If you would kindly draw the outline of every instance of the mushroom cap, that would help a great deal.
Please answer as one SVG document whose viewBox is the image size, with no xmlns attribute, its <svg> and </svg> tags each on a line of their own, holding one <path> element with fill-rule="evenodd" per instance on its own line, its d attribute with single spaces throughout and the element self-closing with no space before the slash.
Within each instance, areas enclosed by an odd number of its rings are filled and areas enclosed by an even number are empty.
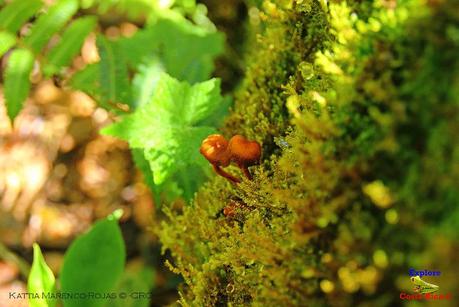
<svg viewBox="0 0 459 307">
<path fill-rule="evenodd" d="M 229 144 L 229 151 L 231 152 L 232 160 L 241 165 L 250 166 L 258 163 L 260 159 L 261 155 L 261 147 L 259 143 L 255 141 L 249 141 L 244 137 L 240 135 L 235 135 L 230 139 Z"/>
<path fill-rule="evenodd" d="M 200 148 L 200 152 L 211 164 L 216 165 L 224 166 L 225 167 L 229 165 L 231 156 L 230 152 L 228 149 L 228 142 L 222 135 L 218 134 L 213 134 L 204 139 Z"/>
</svg>

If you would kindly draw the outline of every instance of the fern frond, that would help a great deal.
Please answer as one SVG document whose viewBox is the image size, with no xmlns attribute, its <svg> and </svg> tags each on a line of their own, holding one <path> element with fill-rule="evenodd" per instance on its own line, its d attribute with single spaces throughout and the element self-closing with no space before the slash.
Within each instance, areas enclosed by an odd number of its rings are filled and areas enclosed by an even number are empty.
<svg viewBox="0 0 459 307">
<path fill-rule="evenodd" d="M 52 36 L 62 28 L 71 17 L 75 14 L 78 9 L 78 0 L 60 0 L 48 10 L 48 12 L 40 16 L 32 28 L 30 34 L 24 38 L 25 43 L 36 53 L 40 52 Z"/>
<path fill-rule="evenodd" d="M 131 105 L 131 97 L 127 67 L 123 53 L 121 49 L 116 47 L 116 45 L 102 36 L 97 37 L 97 45 L 101 59 L 100 62 L 100 82 L 102 98 L 102 103 L 109 105 L 111 104 L 122 103 Z"/>
<path fill-rule="evenodd" d="M 67 66 L 76 54 L 80 51 L 85 39 L 95 26 L 97 21 L 95 17 L 89 16 L 75 20 L 66 30 L 63 34 L 60 41 L 49 53 L 47 57 L 48 62 L 44 69 L 45 74 L 49 76 L 59 71 L 63 67 Z"/>
<path fill-rule="evenodd" d="M 21 109 L 24 101 L 28 96 L 30 89 L 30 85 L 29 76 L 32 70 L 34 62 L 34 55 L 27 49 L 15 49 L 10 56 L 6 68 L 4 78 L 4 92 L 6 103 L 8 116 L 13 121 Z"/>
<path fill-rule="evenodd" d="M 16 41 L 16 36 L 6 31 L 0 31 L 0 57 L 10 49 L 11 47 L 15 45 Z"/>
<path fill-rule="evenodd" d="M 130 18 L 138 18 L 144 16 L 148 16 L 152 10 L 154 10 L 157 6 L 157 1 L 145 0 L 106 0 L 102 1 L 92 0 L 81 0 L 81 7 L 85 9 L 96 9 L 99 13 L 103 15 L 110 11 L 114 11 L 125 14 Z"/>
<path fill-rule="evenodd" d="M 98 83 L 99 71 L 99 63 L 89 64 L 83 69 L 75 73 L 71 78 L 69 82 L 70 87 L 76 90 L 80 90 L 97 99 L 100 95 L 99 90 L 98 92 L 99 87 Z"/>
<path fill-rule="evenodd" d="M 42 2 L 39 0 L 26 0 L 28 1 L 20 0 L 15 0 L 0 11 L 0 29 L 9 31 L 13 33 L 16 33 L 26 21 L 36 13 L 42 6 Z"/>
</svg>

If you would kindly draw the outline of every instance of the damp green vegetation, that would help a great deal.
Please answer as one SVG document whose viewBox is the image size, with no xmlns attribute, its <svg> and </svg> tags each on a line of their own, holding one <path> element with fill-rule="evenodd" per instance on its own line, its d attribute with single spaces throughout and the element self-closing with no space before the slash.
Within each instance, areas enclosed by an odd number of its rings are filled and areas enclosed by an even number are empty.
<svg viewBox="0 0 459 307">
<path fill-rule="evenodd" d="M 128 209 L 101 219 L 67 246 L 61 271 L 46 264 L 44 244 L 33 244 L 33 262 L 28 279 L 29 292 L 49 292 L 52 297 L 30 297 L 30 306 L 77 306 L 130 305 L 135 306 L 162 305 L 161 298 L 186 306 L 405 306 L 404 298 L 413 294 L 409 271 L 439 271 L 438 279 L 423 281 L 417 290 L 434 291 L 451 298 L 447 303 L 458 307 L 459 271 L 459 12 L 459 0 L 203 0 L 201 4 L 193 0 L 55 0 L 0 0 L 0 45 L 2 90 L 5 109 L 12 127 L 39 88 L 38 82 L 45 81 L 56 91 L 77 91 L 86 98 L 85 117 L 101 120 L 91 128 L 102 143 L 127 141 L 124 154 L 118 160 L 105 153 L 110 147 L 87 141 L 87 147 L 62 146 L 59 156 L 68 156 L 68 169 L 85 170 L 88 164 L 86 181 L 77 181 L 62 191 L 78 190 L 76 201 L 99 204 L 108 194 L 106 208 L 122 206 Z M 58 292 L 107 293 L 110 301 L 97 297 L 68 300 Z M 43 200 L 43 209 L 54 202 L 70 208 L 72 203 L 58 191 Z M 82 188 L 87 181 L 98 187 L 115 186 L 96 194 Z M 78 158 L 91 150 L 104 155 L 104 159 L 92 158 L 84 163 Z M 113 293 L 151 293 L 143 299 L 118 297 Z M 136 225 L 126 221 L 141 220 L 147 236 L 137 235 Z M 5 180 L 0 176 L 17 195 L 20 179 Z M 246 157 L 250 143 L 262 160 Z M 176 278 L 171 278 L 162 271 L 163 259 Z M 221 160 L 204 158 L 200 153 L 212 154 Z M 208 141 L 206 150 L 200 150 L 203 140 Z M 105 172 L 104 164 L 117 167 Z"/>
<path fill-rule="evenodd" d="M 399 297 L 401 291 L 411 291 L 408 268 L 433 268 L 441 271 L 444 277 L 437 282 L 444 294 L 458 288 L 456 257 L 459 244 L 459 168 L 458 121 L 459 73 L 459 1 L 352 1 L 274 0 L 248 2 L 248 36 L 245 43 L 245 75 L 237 91 L 234 105 L 221 130 L 227 138 L 237 133 L 260 142 L 263 147 L 262 164 L 251 168 L 254 178 L 235 185 L 217 176 L 202 186 L 189 204 L 179 201 L 163 208 L 167 218 L 157 228 L 164 250 L 171 253 L 173 260 L 168 264 L 173 271 L 183 276 L 180 303 L 185 306 L 261 306 L 387 306 L 403 304 Z"/>
</svg>

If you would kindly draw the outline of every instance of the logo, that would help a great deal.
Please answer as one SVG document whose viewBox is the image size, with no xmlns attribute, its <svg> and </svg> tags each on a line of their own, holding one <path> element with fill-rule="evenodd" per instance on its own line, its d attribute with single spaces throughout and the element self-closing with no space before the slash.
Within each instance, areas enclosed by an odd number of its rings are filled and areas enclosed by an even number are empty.
<svg viewBox="0 0 459 307">
<path fill-rule="evenodd" d="M 438 294 L 435 292 L 439 291 L 440 287 L 434 283 L 430 283 L 422 279 L 423 276 L 437 277 L 441 275 L 441 271 L 428 271 L 430 270 L 417 271 L 411 268 L 409 271 L 410 280 L 414 286 L 414 294 L 409 294 L 402 292 L 400 294 L 400 299 L 405 300 L 451 300 L 451 293 L 443 294 Z"/>
<path fill-rule="evenodd" d="M 411 277 L 411 281 L 414 285 L 414 292 L 422 294 L 435 292 L 439 290 L 439 286 L 429 283 L 423 280 L 418 276 L 414 276 L 416 277 Z"/>
<path fill-rule="evenodd" d="M 409 276 L 418 276 L 422 278 L 424 276 L 440 276 L 441 274 L 441 272 L 439 271 L 429 271 L 431 270 L 418 271 L 414 270 L 416 269 L 410 268 L 409 272 Z"/>
</svg>

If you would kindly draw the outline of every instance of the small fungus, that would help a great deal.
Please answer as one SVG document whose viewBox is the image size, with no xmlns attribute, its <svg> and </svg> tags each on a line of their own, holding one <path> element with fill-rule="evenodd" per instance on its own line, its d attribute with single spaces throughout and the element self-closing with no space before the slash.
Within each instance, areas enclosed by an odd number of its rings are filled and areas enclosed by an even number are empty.
<svg viewBox="0 0 459 307">
<path fill-rule="evenodd" d="M 229 150 L 231 153 L 231 160 L 234 161 L 243 172 L 246 177 L 251 181 L 252 177 L 247 167 L 258 164 L 261 156 L 261 147 L 259 143 L 255 141 L 250 141 L 240 135 L 235 135 L 230 139 L 229 144 Z"/>
<path fill-rule="evenodd" d="M 228 150 L 228 142 L 222 135 L 216 134 L 212 134 L 207 137 L 202 143 L 200 149 L 200 153 L 212 164 L 216 164 L 225 167 L 230 164 L 230 154 Z"/>
<path fill-rule="evenodd" d="M 236 215 L 236 210 L 237 206 L 233 201 L 223 208 L 223 213 L 225 217 L 232 218 Z"/>
<path fill-rule="evenodd" d="M 221 135 L 217 134 L 213 134 L 204 139 L 200 148 L 200 152 L 212 165 L 217 174 L 228 179 L 233 183 L 239 183 L 241 180 L 223 170 L 222 167 L 227 167 L 232 162 L 236 163 L 248 179 L 253 179 L 248 168 L 248 167 L 259 163 L 261 155 L 261 147 L 259 143 L 255 141 L 250 141 L 240 135 L 236 135 L 231 138 L 229 142 Z"/>
<path fill-rule="evenodd" d="M 234 183 L 238 183 L 241 181 L 239 179 L 224 171 L 221 167 L 225 167 L 229 165 L 231 158 L 230 153 L 228 149 L 228 142 L 222 135 L 214 134 L 207 137 L 202 143 L 200 148 L 200 152 L 212 165 L 217 174 L 218 174 Z"/>
</svg>

